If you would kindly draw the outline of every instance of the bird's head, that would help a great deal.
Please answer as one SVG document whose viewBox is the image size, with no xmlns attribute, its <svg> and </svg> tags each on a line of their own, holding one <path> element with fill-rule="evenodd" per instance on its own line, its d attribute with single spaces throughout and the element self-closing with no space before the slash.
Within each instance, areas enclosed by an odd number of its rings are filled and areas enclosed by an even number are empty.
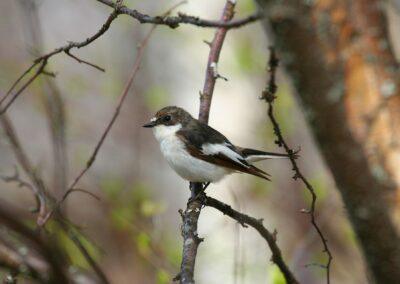
<svg viewBox="0 0 400 284">
<path fill-rule="evenodd" d="M 168 106 L 161 109 L 157 112 L 153 118 L 151 118 L 149 123 L 143 125 L 143 127 L 148 128 L 153 128 L 155 136 L 159 141 L 162 140 L 168 136 L 175 133 L 184 126 L 185 126 L 193 119 L 191 115 L 183 109 L 175 106 Z"/>
<path fill-rule="evenodd" d="M 192 119 L 192 116 L 187 112 L 183 109 L 175 106 L 168 106 L 163 108 L 156 112 L 155 117 L 151 118 L 149 123 L 143 125 L 143 127 L 150 128 L 163 125 L 164 126 L 174 126 L 178 124 L 184 125 Z"/>
</svg>

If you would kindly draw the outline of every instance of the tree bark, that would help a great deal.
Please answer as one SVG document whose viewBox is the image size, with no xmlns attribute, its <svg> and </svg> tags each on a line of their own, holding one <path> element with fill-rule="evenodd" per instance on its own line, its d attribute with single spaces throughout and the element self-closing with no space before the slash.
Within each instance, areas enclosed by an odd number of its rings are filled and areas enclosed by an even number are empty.
<svg viewBox="0 0 400 284">
<path fill-rule="evenodd" d="M 302 101 L 307 119 L 324 158 L 331 171 L 344 202 L 351 222 L 357 236 L 373 281 L 380 283 L 396 283 L 400 278 L 399 206 L 400 194 L 400 119 L 400 88 L 398 67 L 390 45 L 385 14 L 381 1 L 371 0 L 323 0 L 315 1 L 293 0 L 257 0 L 266 15 L 265 29 L 272 37 L 284 64 Z"/>
</svg>

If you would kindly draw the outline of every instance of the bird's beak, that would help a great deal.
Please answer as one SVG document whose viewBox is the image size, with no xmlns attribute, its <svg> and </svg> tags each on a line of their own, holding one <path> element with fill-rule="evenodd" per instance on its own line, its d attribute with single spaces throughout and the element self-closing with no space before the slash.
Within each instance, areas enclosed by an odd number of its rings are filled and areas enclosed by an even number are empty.
<svg viewBox="0 0 400 284">
<path fill-rule="evenodd" d="M 148 123 L 143 125 L 143 127 L 148 128 L 154 128 L 152 127 L 156 126 L 156 122 L 155 121 L 151 121 Z"/>
</svg>

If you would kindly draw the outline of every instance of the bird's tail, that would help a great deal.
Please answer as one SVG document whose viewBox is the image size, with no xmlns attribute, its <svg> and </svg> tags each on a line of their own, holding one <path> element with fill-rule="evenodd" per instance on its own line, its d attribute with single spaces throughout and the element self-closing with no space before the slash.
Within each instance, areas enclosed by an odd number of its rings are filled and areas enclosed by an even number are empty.
<svg viewBox="0 0 400 284">
<path fill-rule="evenodd" d="M 241 151 L 242 156 L 245 157 L 245 160 L 250 163 L 259 161 L 267 159 L 285 158 L 289 158 L 289 155 L 287 154 L 278 153 L 261 151 L 253 149 L 246 148 L 242 148 Z M 294 153 L 294 158 L 298 158 L 298 154 Z"/>
</svg>

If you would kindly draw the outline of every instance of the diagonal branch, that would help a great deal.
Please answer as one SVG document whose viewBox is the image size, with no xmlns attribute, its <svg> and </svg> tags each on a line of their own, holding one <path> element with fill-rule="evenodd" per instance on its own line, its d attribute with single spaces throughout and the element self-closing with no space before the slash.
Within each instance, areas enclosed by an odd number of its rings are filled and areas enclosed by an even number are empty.
<svg viewBox="0 0 400 284">
<path fill-rule="evenodd" d="M 104 71 L 104 69 L 94 64 L 81 59 L 74 55 L 70 53 L 71 49 L 76 48 L 78 49 L 88 45 L 97 39 L 101 36 L 110 28 L 111 24 L 117 17 L 119 15 L 116 8 L 109 16 L 106 21 L 100 29 L 92 36 L 83 41 L 79 42 L 71 42 L 50 52 L 35 59 L 32 65 L 15 81 L 11 87 L 7 92 L 0 100 L 0 107 L 12 93 L 19 83 L 38 65 L 39 66 L 34 74 L 29 78 L 25 84 L 14 93 L 9 101 L 0 110 L 0 115 L 4 114 L 12 104 L 27 87 L 41 75 L 45 73 L 44 69 L 47 64 L 49 59 L 55 55 L 59 54 L 63 52 L 80 63 L 83 63 L 93 67 L 101 71 Z"/>
<path fill-rule="evenodd" d="M 95 161 L 98 153 L 106 138 L 119 115 L 123 104 L 135 79 L 141 65 L 143 58 L 145 49 L 152 35 L 157 27 L 157 25 L 153 25 L 142 41 L 139 43 L 136 56 L 134 62 L 131 73 L 127 82 L 126 83 L 116 107 L 112 116 L 94 149 L 85 166 L 75 178 L 64 195 L 56 204 L 53 210 L 49 211 L 44 220 L 42 226 L 50 219 L 54 212 L 58 209 L 69 194 L 74 191 L 83 191 L 81 190 L 77 190 L 75 187 L 83 176 L 84 176 L 91 167 Z M 165 18 L 170 12 L 184 2 L 180 2 L 175 5 L 163 14 Z"/>
<path fill-rule="evenodd" d="M 5 105 L 5 106 L 0 109 L 0 116 L 4 114 L 8 109 L 11 105 L 27 87 L 35 81 L 41 74 L 45 72 L 44 68 L 47 64 L 47 59 L 45 59 L 41 61 L 39 66 L 34 74 L 17 90 L 11 98 Z M 1 102 L 4 102 L 7 98 L 11 94 L 13 90 L 23 78 L 26 75 L 36 66 L 39 62 L 36 62 L 28 68 L 17 80 L 13 85 L 12 87 L 1 100 Z"/>
<path fill-rule="evenodd" d="M 313 226 L 322 242 L 323 247 L 323 251 L 327 256 L 327 263 L 321 266 L 326 269 L 326 280 L 328 284 L 330 283 L 330 266 L 333 258 L 328 246 L 327 241 L 316 221 L 315 214 L 315 209 L 317 198 L 317 196 L 313 187 L 301 172 L 295 158 L 295 153 L 288 145 L 283 137 L 282 132 L 273 112 L 273 103 L 276 98 L 275 94 L 277 90 L 277 86 L 275 80 L 276 68 L 278 67 L 279 61 L 276 55 L 274 48 L 270 47 L 270 57 L 268 65 L 270 76 L 267 84 L 261 98 L 265 100 L 268 104 L 268 115 L 272 123 L 277 140 L 278 147 L 283 147 L 288 155 L 292 165 L 292 168 L 295 174 L 292 178 L 296 180 L 299 179 L 304 183 L 312 198 L 310 209 L 303 212 L 309 214 L 312 226 Z"/>
<path fill-rule="evenodd" d="M 205 205 L 217 209 L 225 215 L 227 215 L 238 222 L 243 226 L 249 225 L 255 229 L 265 240 L 268 244 L 272 253 L 271 261 L 273 261 L 279 268 L 283 274 L 287 284 L 299 283 L 296 279 L 283 259 L 282 254 L 276 242 L 276 230 L 272 233 L 263 225 L 262 221 L 248 215 L 239 212 L 233 209 L 228 205 L 222 202 L 211 197 L 206 196 L 205 201 Z"/>
<path fill-rule="evenodd" d="M 75 48 L 79 49 L 90 44 L 104 34 L 109 28 L 111 24 L 119 15 L 123 14 L 128 15 L 136 19 L 142 24 L 147 23 L 158 25 L 165 25 L 175 29 L 180 24 L 190 24 L 201 27 L 225 28 L 226 29 L 238 28 L 250 23 L 256 22 L 263 17 L 262 13 L 258 12 L 242 19 L 234 21 L 228 20 L 215 21 L 209 20 L 204 20 L 197 17 L 188 15 L 181 13 L 174 17 L 164 16 L 166 15 L 152 17 L 126 7 L 122 5 L 122 2 L 114 2 L 110 0 L 96 0 L 114 9 L 98 32 L 97 32 L 92 36 L 81 42 L 71 42 L 48 53 L 34 60 L 34 61 L 20 77 L 13 83 L 11 87 L 0 100 L 0 107 L 3 103 L 10 95 L 23 78 L 25 78 L 39 63 L 40 65 L 34 75 L 33 74 L 22 87 L 16 91 L 9 102 L 4 107 L 0 109 L 0 116 L 7 111 L 7 110 L 19 96 L 39 75 L 48 73 L 44 69 L 47 64 L 49 58 L 57 54 L 62 53 L 66 54 L 78 62 L 85 64 L 103 72 L 105 71 L 105 69 L 95 64 L 88 62 L 70 53 L 71 49 Z"/>
<path fill-rule="evenodd" d="M 259 20 L 263 17 L 263 13 L 257 12 L 242 19 L 234 20 L 231 19 L 227 20 L 222 20 L 218 21 L 201 19 L 201 18 L 189 15 L 182 13 L 178 13 L 178 16 L 165 17 L 155 16 L 151 16 L 141 13 L 135 9 L 131 9 L 125 6 L 121 6 L 118 10 L 118 13 L 128 15 L 139 21 L 142 24 L 150 24 L 163 25 L 167 26 L 171 28 L 177 28 L 181 24 L 188 24 L 200 27 L 209 28 L 228 28 L 226 29 L 238 28 L 251 23 L 255 22 Z M 118 4 L 110 0 L 96 0 L 112 8 L 116 9 L 117 5 Z M 236 2 L 232 0 L 231 3 Z"/>
</svg>

